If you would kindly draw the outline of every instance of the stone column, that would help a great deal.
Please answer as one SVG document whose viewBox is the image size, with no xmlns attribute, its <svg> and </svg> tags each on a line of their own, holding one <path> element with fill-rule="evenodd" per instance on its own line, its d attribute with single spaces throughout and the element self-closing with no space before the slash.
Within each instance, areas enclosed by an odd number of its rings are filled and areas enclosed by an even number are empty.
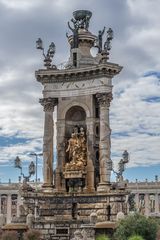
<svg viewBox="0 0 160 240">
<path fill-rule="evenodd" d="M 65 164 L 65 140 L 64 142 L 65 136 L 65 120 L 58 119 L 57 124 L 57 137 L 58 135 L 57 142 L 57 156 L 58 162 L 57 160 L 56 175 L 56 191 L 58 192 L 62 192 L 66 191 L 65 187 L 65 183 L 64 178 L 62 172 L 63 174 L 63 168 Z"/>
<path fill-rule="evenodd" d="M 52 98 L 48 97 L 50 98 L 44 98 L 39 100 L 39 101 L 44 108 L 45 115 L 44 126 L 43 148 L 43 172 L 44 182 L 43 187 L 48 188 L 52 188 L 53 186 L 53 145 L 54 127 L 53 114 L 54 108 L 57 104 L 57 102 L 58 102 L 56 98 Z"/>
<path fill-rule="evenodd" d="M 145 215 L 148 216 L 149 216 L 150 211 L 149 200 L 149 195 L 147 192 L 145 195 Z"/>
<path fill-rule="evenodd" d="M 0 195 L 0 215 L 1 213 L 1 193 Z"/>
<path fill-rule="evenodd" d="M 17 217 L 21 216 L 20 215 L 20 211 L 19 208 L 21 204 L 22 206 L 22 202 L 21 197 L 18 192 L 17 197 Z"/>
<path fill-rule="evenodd" d="M 110 181 L 110 177 L 111 173 L 112 165 L 110 157 L 110 150 L 111 146 L 110 139 L 111 131 L 109 121 L 109 109 L 110 103 L 112 99 L 112 95 L 111 92 L 109 93 L 97 94 L 96 96 L 99 104 L 100 116 L 100 132 L 99 151 L 100 155 L 99 159 L 100 167 L 100 185 L 99 183 L 98 191 L 104 191 L 109 190 Z"/>
<path fill-rule="evenodd" d="M 139 193 L 136 193 L 135 196 L 135 204 L 136 210 L 139 210 Z"/>
<path fill-rule="evenodd" d="M 155 194 L 155 213 L 159 213 L 159 199 L 158 194 Z"/>
<path fill-rule="evenodd" d="M 11 206 L 12 208 L 11 199 L 11 194 L 8 194 L 7 199 L 7 220 L 6 218 L 7 222 L 7 223 L 11 223 Z"/>
<path fill-rule="evenodd" d="M 93 151 L 94 133 L 94 123 L 92 118 L 88 118 L 87 120 L 86 118 L 87 132 L 87 163 L 87 169 L 86 182 L 86 186 L 84 190 L 87 192 L 93 192 L 95 191 L 94 184 L 94 173 L 93 156 Z"/>
</svg>

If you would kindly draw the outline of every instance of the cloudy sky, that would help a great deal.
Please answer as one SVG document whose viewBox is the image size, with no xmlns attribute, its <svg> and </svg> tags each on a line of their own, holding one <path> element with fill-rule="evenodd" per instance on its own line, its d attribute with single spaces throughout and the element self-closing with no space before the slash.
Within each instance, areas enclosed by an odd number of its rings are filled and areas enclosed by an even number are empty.
<svg viewBox="0 0 160 240">
<path fill-rule="evenodd" d="M 18 180 L 19 170 L 14 168 L 14 160 L 18 154 L 23 162 L 23 171 L 27 175 L 28 162 L 36 158 L 28 156 L 31 152 L 42 153 L 43 121 L 43 111 L 41 105 L 37 102 L 42 96 L 42 86 L 36 80 L 34 74 L 35 70 L 43 67 L 43 61 L 41 53 L 35 49 L 35 42 L 38 37 L 42 37 L 46 50 L 51 41 L 54 41 L 56 45 L 56 54 L 54 60 L 57 65 L 66 61 L 69 55 L 69 48 L 65 34 L 68 31 L 67 26 L 67 21 L 71 19 L 73 11 L 79 9 L 89 9 L 93 14 L 90 25 L 90 31 L 95 34 L 105 26 L 114 30 L 114 38 L 110 57 L 110 61 L 121 65 L 124 67 L 122 71 L 113 81 L 114 86 L 113 93 L 114 98 L 111 105 L 111 114 L 110 114 L 112 133 L 112 159 L 116 168 L 117 163 L 121 158 L 122 151 L 127 149 L 130 154 L 130 161 L 126 170 L 125 177 L 132 181 L 137 178 L 140 180 L 149 179 L 154 180 L 154 175 L 160 175 L 160 49 L 160 30 L 159 26 L 160 20 L 160 0 L 49 0 L 0 0 L 0 95 L 0 178 L 1 182 L 6 182 L 10 177 L 13 182 Z M 38 177 L 42 177 L 42 160 L 39 156 L 38 163 Z"/>
</svg>

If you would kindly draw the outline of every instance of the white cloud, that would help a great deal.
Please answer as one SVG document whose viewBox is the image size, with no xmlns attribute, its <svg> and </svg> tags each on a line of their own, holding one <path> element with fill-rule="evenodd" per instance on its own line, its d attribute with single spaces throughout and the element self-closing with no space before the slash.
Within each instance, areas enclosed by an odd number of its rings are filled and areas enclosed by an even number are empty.
<svg viewBox="0 0 160 240">
<path fill-rule="evenodd" d="M 154 101 L 150 102 L 146 100 L 151 97 L 153 98 L 159 96 L 160 85 L 158 85 L 158 80 L 154 77 L 146 77 L 144 78 L 140 77 L 134 82 L 132 81 L 128 87 L 124 87 L 124 92 L 116 96 L 116 91 L 119 92 L 118 85 L 117 83 L 115 91 L 115 97 L 112 104 L 111 108 L 111 112 L 113 116 L 111 119 L 111 125 L 113 137 L 112 138 L 112 151 L 113 153 L 117 151 L 120 155 L 125 148 L 130 152 L 131 156 L 131 160 L 128 166 L 150 165 L 154 164 L 158 164 L 160 160 L 158 154 L 160 147 L 160 126 L 159 128 L 160 111 L 157 110 L 160 109 L 160 102 Z M 114 162 L 117 162 L 121 159 L 117 156 Z M 120 83 L 120 89 L 122 92 L 122 87 Z M 127 134 L 129 136 L 124 136 L 123 133 Z M 120 134 L 118 137 L 118 133 L 122 134 L 122 137 Z"/>
<path fill-rule="evenodd" d="M 40 5 L 41 0 L 33 0 L 35 1 L 29 0 L 0 0 L 0 3 L 4 5 L 5 7 L 16 10 L 28 10 L 38 5 L 38 2 Z"/>
</svg>

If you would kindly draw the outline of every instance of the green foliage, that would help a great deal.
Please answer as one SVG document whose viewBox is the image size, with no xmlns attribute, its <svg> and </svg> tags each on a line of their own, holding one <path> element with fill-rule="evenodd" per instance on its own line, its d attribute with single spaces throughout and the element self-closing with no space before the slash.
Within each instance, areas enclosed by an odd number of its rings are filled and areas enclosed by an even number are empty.
<svg viewBox="0 0 160 240">
<path fill-rule="evenodd" d="M 6 231 L 4 232 L 3 232 L 0 238 L 0 240 L 18 240 L 18 233 L 15 231 Z"/>
<path fill-rule="evenodd" d="M 101 234 L 100 236 L 99 234 L 96 238 L 96 240 L 109 240 L 109 239 L 105 234 Z"/>
<path fill-rule="evenodd" d="M 142 237 L 138 235 L 133 235 L 135 236 L 131 236 L 128 240 L 144 240 L 144 238 L 142 238 Z"/>
<path fill-rule="evenodd" d="M 129 215 L 124 219 L 119 222 L 115 233 L 114 236 L 116 240 L 128 240 L 129 237 L 136 235 L 142 236 L 145 240 L 155 240 L 156 238 L 157 229 L 158 227 L 154 220 L 151 219 L 141 215 L 137 213 L 136 213 L 132 215 Z"/>
<path fill-rule="evenodd" d="M 41 232 L 37 230 L 31 229 L 32 230 L 28 230 L 25 234 L 24 232 L 24 240 L 39 240 L 41 236 Z"/>
</svg>

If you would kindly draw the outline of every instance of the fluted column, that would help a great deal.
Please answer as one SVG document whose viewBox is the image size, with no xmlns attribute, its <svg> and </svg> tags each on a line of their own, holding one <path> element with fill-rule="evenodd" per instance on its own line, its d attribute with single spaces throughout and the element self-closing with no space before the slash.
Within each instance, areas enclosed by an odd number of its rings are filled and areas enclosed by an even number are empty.
<svg viewBox="0 0 160 240">
<path fill-rule="evenodd" d="M 100 183 L 99 190 L 101 191 L 103 187 L 102 186 L 111 184 L 110 183 L 111 167 L 110 150 L 111 146 L 110 139 L 111 131 L 109 121 L 109 109 L 110 103 L 112 99 L 112 94 L 110 93 L 106 93 L 102 94 L 97 94 L 96 96 L 99 104 L 100 116 L 100 132 L 99 151 L 100 155 L 99 159 L 100 169 Z M 105 190 L 106 190 L 105 186 L 104 189 Z"/>
<path fill-rule="evenodd" d="M 1 213 L 1 193 L 0 195 L 0 215 Z"/>
<path fill-rule="evenodd" d="M 11 194 L 8 194 L 7 199 L 7 223 L 11 223 L 11 211 L 12 207 L 10 206 L 12 206 L 11 201 Z"/>
<path fill-rule="evenodd" d="M 86 183 L 86 187 L 85 191 L 90 192 L 91 192 L 95 191 L 94 184 L 94 172 L 93 157 L 93 153 L 94 149 L 93 151 L 94 128 L 94 123 L 92 118 L 88 118 L 87 120 L 86 118 L 87 132 L 87 170 Z"/>
<path fill-rule="evenodd" d="M 149 216 L 150 210 L 149 198 L 149 194 L 147 192 L 145 195 L 145 215 L 148 216 Z"/>
<path fill-rule="evenodd" d="M 156 193 L 155 196 L 155 213 L 159 213 L 159 205 L 158 201 L 159 201 L 158 197 L 158 193 Z"/>
<path fill-rule="evenodd" d="M 139 208 L 139 193 L 136 193 L 135 196 L 135 205 L 137 211 Z"/>
<path fill-rule="evenodd" d="M 56 182 L 55 184 L 57 193 L 58 192 L 65 192 L 66 190 L 65 182 L 62 174 L 63 170 L 63 166 L 65 165 L 65 140 L 64 142 L 65 136 L 65 120 L 62 120 L 58 119 L 57 124 L 57 134 L 58 138 L 57 139 L 57 158 L 58 160 L 56 166 L 57 164 L 56 171 Z"/>
<path fill-rule="evenodd" d="M 155 195 L 155 213 L 159 213 L 159 198 L 157 192 Z"/>
<path fill-rule="evenodd" d="M 24 204 L 23 203 L 21 199 L 21 197 L 18 192 L 17 197 L 17 217 L 21 216 L 20 215 L 20 208 L 19 210 L 20 206 L 20 205 Z"/>
<path fill-rule="evenodd" d="M 52 98 L 48 97 L 50 98 L 44 98 L 39 101 L 44 108 L 45 115 L 44 124 L 44 128 L 43 147 L 43 172 L 44 182 L 43 187 L 49 187 L 49 188 L 53 186 L 53 145 L 54 127 L 53 114 L 54 108 L 57 104 L 57 100 L 56 98 Z"/>
</svg>

